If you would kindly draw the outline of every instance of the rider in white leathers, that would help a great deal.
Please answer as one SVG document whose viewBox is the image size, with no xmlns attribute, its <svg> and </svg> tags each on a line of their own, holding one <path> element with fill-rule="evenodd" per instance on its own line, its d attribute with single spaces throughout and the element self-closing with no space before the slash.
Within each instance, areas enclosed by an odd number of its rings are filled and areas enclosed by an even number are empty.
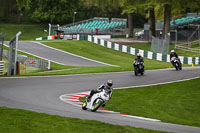
<svg viewBox="0 0 200 133">
<path fill-rule="evenodd" d="M 112 80 L 108 80 L 107 83 L 102 84 L 101 86 L 96 89 L 91 90 L 90 94 L 87 98 L 88 103 L 90 101 L 92 96 L 96 93 L 101 92 L 103 89 L 108 90 L 110 97 L 111 98 L 113 90 L 112 85 L 113 85 L 113 81 Z M 103 107 L 106 105 L 102 105 Z"/>
</svg>

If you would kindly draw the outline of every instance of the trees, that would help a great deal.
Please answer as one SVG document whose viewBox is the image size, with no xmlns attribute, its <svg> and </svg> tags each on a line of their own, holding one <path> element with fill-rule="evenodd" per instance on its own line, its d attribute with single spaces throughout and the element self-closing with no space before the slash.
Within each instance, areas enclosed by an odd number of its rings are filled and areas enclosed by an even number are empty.
<svg viewBox="0 0 200 133">
<path fill-rule="evenodd" d="M 123 10 L 122 14 L 127 14 L 128 16 L 128 32 L 129 38 L 132 38 L 133 36 L 133 27 L 134 29 L 133 25 L 134 17 L 133 18 L 134 13 L 139 13 L 141 8 L 140 2 L 141 3 L 145 0 L 121 0 L 120 3 L 121 6 Z"/>
<path fill-rule="evenodd" d="M 80 1 L 78 0 L 37 0 L 33 2 L 31 2 L 30 8 L 30 12 L 32 12 L 32 14 L 30 14 L 32 19 L 37 22 L 43 22 L 58 23 L 69 22 L 69 20 L 72 20 L 73 14 L 79 7 Z"/>
</svg>

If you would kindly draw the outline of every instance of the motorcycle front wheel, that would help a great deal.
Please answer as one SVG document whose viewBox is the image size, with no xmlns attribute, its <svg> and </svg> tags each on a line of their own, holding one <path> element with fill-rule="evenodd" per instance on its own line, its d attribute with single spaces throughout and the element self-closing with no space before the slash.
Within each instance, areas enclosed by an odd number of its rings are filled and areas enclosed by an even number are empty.
<svg viewBox="0 0 200 133">
<path fill-rule="evenodd" d="M 136 77 L 138 74 L 138 69 L 136 67 L 134 72 L 135 74 Z"/>
<path fill-rule="evenodd" d="M 178 63 L 175 63 L 175 67 L 177 71 L 179 70 L 179 66 Z"/>
<path fill-rule="evenodd" d="M 87 110 L 86 105 L 87 107 L 87 103 L 85 102 L 83 102 L 82 107 L 83 110 Z"/>
<path fill-rule="evenodd" d="M 93 104 L 91 111 L 94 112 L 101 106 L 102 102 L 102 101 L 98 99 L 94 101 Z"/>
</svg>

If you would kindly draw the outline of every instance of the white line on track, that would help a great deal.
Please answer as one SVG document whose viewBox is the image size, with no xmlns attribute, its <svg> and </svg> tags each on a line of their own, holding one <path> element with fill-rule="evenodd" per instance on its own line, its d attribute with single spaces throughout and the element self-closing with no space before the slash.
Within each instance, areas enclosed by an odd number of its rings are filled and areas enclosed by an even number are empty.
<svg viewBox="0 0 200 133">
<path fill-rule="evenodd" d="M 66 65 L 67 64 L 60 63 L 46 58 L 33 54 L 22 50 L 18 49 L 18 51 L 29 54 L 30 55 L 40 58 L 46 60 L 48 60 L 55 63 L 62 65 Z M 5 43 L 4 46 L 8 47 L 10 46 L 7 46 Z"/>
<path fill-rule="evenodd" d="M 105 63 L 91 59 L 81 56 L 74 54 L 64 51 L 51 47 L 46 45 L 39 42 L 32 41 L 30 42 L 36 43 L 43 46 L 54 50 L 68 54 L 73 56 L 81 58 L 87 60 L 98 63 L 103 64 L 109 66 L 119 67 L 120 66 L 114 65 L 113 65 Z"/>
<path fill-rule="evenodd" d="M 153 84 L 144 85 L 132 86 L 125 87 L 113 88 L 116 89 L 121 89 L 132 88 L 141 87 L 154 86 L 159 85 L 172 83 L 184 81 L 195 79 L 200 78 L 200 77 L 192 77 L 194 78 L 189 78 L 185 79 L 172 81 L 166 82 L 157 83 Z"/>
</svg>

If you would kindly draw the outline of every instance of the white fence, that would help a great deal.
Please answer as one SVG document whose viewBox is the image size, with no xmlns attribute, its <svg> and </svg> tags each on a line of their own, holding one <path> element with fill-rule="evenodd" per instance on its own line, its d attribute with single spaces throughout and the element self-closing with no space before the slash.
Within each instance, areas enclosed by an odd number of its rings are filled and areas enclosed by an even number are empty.
<svg viewBox="0 0 200 133">
<path fill-rule="evenodd" d="M 0 61 L 0 75 L 4 74 L 3 73 L 4 67 L 4 61 Z"/>
</svg>

